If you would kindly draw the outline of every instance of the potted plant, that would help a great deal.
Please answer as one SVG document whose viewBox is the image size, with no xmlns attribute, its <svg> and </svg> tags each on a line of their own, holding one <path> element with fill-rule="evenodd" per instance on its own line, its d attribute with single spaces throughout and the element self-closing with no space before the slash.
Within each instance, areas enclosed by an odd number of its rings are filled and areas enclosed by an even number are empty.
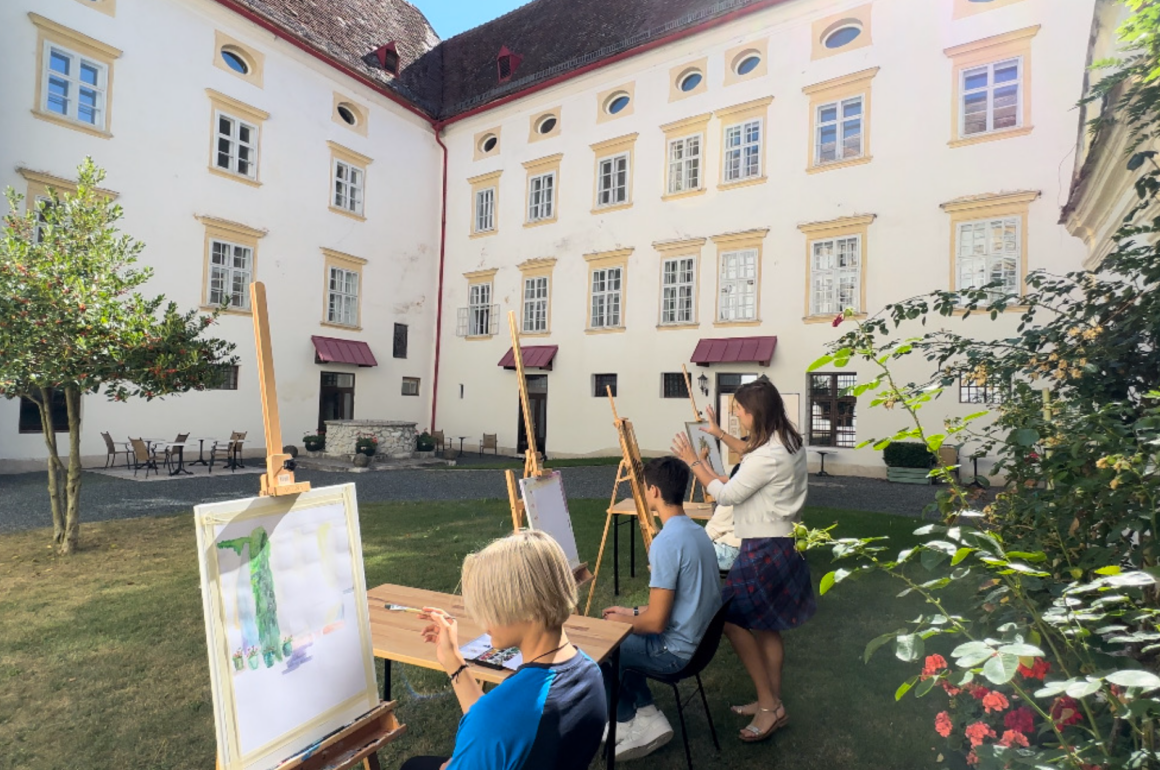
<svg viewBox="0 0 1160 770">
<path fill-rule="evenodd" d="M 435 443 L 433 438 L 428 431 L 425 430 L 416 437 L 416 456 L 421 457 L 434 457 Z"/>
<path fill-rule="evenodd" d="M 259 666 L 260 660 L 258 652 L 258 648 L 255 646 L 247 649 L 247 660 L 250 670 L 256 670 Z"/>
<path fill-rule="evenodd" d="M 369 457 L 373 457 L 377 451 L 378 441 L 377 437 L 361 434 L 357 437 L 355 449 L 356 453 L 363 454 Z"/>
<path fill-rule="evenodd" d="M 262 656 L 267 668 L 274 667 L 276 650 L 272 647 L 268 646 L 263 649 Z"/>
<path fill-rule="evenodd" d="M 238 648 L 233 655 L 232 658 L 233 665 L 236 672 L 241 672 L 244 668 L 245 662 L 242 649 Z"/>
<path fill-rule="evenodd" d="M 290 657 L 293 652 L 292 635 L 288 635 L 284 637 L 282 644 L 282 652 L 284 657 Z"/>
<path fill-rule="evenodd" d="M 930 485 L 932 481 L 928 474 L 938 460 L 925 444 L 918 442 L 892 442 L 883 450 L 883 458 L 888 468 L 888 480 L 898 483 Z"/>
<path fill-rule="evenodd" d="M 307 452 L 322 452 L 325 446 L 325 434 L 321 433 L 306 434 L 303 438 L 303 443 Z"/>
</svg>

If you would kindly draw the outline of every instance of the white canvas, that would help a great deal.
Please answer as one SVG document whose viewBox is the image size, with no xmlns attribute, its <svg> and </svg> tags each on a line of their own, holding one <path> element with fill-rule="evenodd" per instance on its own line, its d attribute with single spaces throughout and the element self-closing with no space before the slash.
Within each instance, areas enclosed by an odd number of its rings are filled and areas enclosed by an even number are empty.
<svg viewBox="0 0 1160 770">
<path fill-rule="evenodd" d="M 270 770 L 378 704 L 354 485 L 343 485 L 284 498 L 255 498 L 195 507 L 195 511 L 219 753 L 224 770 Z"/>
<path fill-rule="evenodd" d="M 563 488 L 562 478 L 559 472 L 552 472 L 544 476 L 523 478 L 519 482 L 529 524 L 531 529 L 544 531 L 559 543 L 573 568 L 579 567 L 580 563 L 575 538 Z"/>
<path fill-rule="evenodd" d="M 700 458 L 703 448 L 708 448 L 709 453 L 708 458 L 709 465 L 718 476 L 724 476 L 726 473 L 718 441 L 707 432 L 709 422 L 686 422 L 686 431 L 695 454 Z"/>
</svg>

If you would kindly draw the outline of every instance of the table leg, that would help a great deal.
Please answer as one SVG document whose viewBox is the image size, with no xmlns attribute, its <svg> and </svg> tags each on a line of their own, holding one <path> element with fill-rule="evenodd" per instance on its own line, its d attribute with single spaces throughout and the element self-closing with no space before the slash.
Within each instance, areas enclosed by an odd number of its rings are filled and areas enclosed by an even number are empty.
<svg viewBox="0 0 1160 770">
<path fill-rule="evenodd" d="M 208 466 L 208 462 L 204 459 L 204 439 L 199 439 L 199 455 L 197 460 L 190 463 L 191 466 L 200 464 L 204 466 Z"/>
<path fill-rule="evenodd" d="M 609 694 L 608 712 L 609 716 L 609 730 L 605 746 L 606 756 L 606 767 L 611 770 L 615 767 L 616 732 L 617 726 L 617 705 L 619 697 L 620 681 L 620 651 L 619 646 L 612 651 L 610 658 L 610 664 L 612 673 Z"/>
<path fill-rule="evenodd" d="M 630 539 L 629 545 L 630 551 L 630 577 L 635 578 L 635 534 L 636 526 L 630 526 L 629 540 Z M 636 524 L 635 520 L 632 524 Z"/>
<path fill-rule="evenodd" d="M 192 473 L 184 468 L 183 453 L 184 447 L 174 447 L 178 457 L 177 467 L 173 469 L 170 473 L 171 476 L 182 475 L 192 475 Z"/>
<path fill-rule="evenodd" d="M 391 700 L 391 661 L 388 659 L 384 659 L 384 667 L 382 689 L 382 700 L 388 702 Z"/>
<path fill-rule="evenodd" d="M 613 528 L 613 559 L 614 581 L 614 596 L 619 596 L 619 539 L 620 517 L 614 515 Z"/>
<path fill-rule="evenodd" d="M 831 475 L 825 469 L 825 460 L 828 453 L 822 452 L 818 452 L 821 462 L 821 466 L 819 471 L 816 475 L 819 477 L 827 477 Z"/>
</svg>

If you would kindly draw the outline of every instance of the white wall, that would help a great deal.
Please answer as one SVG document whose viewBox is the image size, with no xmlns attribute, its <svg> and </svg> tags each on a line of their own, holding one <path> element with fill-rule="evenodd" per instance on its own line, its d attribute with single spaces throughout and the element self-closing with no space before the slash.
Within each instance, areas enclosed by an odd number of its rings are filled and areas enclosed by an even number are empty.
<svg viewBox="0 0 1160 770">
<path fill-rule="evenodd" d="M 19 0 L 0 4 L 0 51 L 8 109 L 0 110 L 0 184 L 25 192 L 27 184 L 16 170 L 22 167 L 71 179 L 85 154 L 109 171 L 104 186 L 120 193 L 124 231 L 147 244 L 142 261 L 156 271 L 145 292 L 162 293 L 186 309 L 202 302 L 205 228 L 194 216 L 209 215 L 270 231 L 259 243 L 255 276 L 267 285 L 285 443 L 296 443 L 317 424 L 320 371 L 356 371 L 355 417 L 413 420 L 425 426 L 430 414 L 436 298 L 440 153 L 428 123 L 210 0 L 119 0 L 112 18 L 73 0 Z M 99 432 L 165 437 L 180 432 L 224 436 L 232 430 L 248 430 L 254 447 L 263 443 L 251 317 L 225 316 L 213 334 L 238 343 L 240 390 L 188 394 L 158 402 L 112 405 L 101 396 L 85 397 L 83 455 L 105 455 Z M 35 119 L 31 112 L 35 99 L 37 30 L 27 15 L 30 10 L 124 51 L 115 64 L 111 139 L 103 139 Z M 210 103 L 204 89 L 209 87 L 270 113 L 261 138 L 260 189 L 209 174 Z M 363 257 L 362 332 L 323 328 L 324 247 Z M 374 159 L 368 170 L 365 222 L 359 222 L 329 211 L 330 139 Z M 18 434 L 16 401 L 0 401 L 0 468 L 42 467 L 43 437 Z M 265 53 L 264 87 L 258 88 L 213 65 L 216 28 Z M 314 364 L 311 334 L 368 341 L 380 365 L 371 369 Z M 333 93 L 338 90 L 369 110 L 369 134 L 366 138 L 332 121 Z M 408 359 L 392 359 L 393 323 L 410 325 Z M 422 377 L 421 397 L 401 397 L 401 376 Z"/>
<path fill-rule="evenodd" d="M 877 214 L 869 230 L 866 298 L 871 314 L 890 302 L 950 285 L 951 218 L 938 205 L 964 195 L 1040 189 L 1043 196 L 1029 207 L 1029 268 L 1075 269 L 1084 255 L 1083 245 L 1057 224 L 1079 127 L 1073 106 L 1080 95 L 1093 1 L 1058 2 L 1027 0 L 952 22 L 950 0 L 873 3 L 873 45 L 811 62 L 811 22 L 859 3 L 802 2 L 780 6 L 581 77 L 450 126 L 445 132 L 450 150 L 447 270 L 438 427 L 456 435 L 498 432 L 501 446 L 515 446 L 517 423 L 516 376 L 495 366 L 510 346 L 505 313 L 519 309 L 520 275 L 516 265 L 529 258 L 557 257 L 552 289 L 551 336 L 525 342 L 561 346 L 549 381 L 547 441 L 550 455 L 617 453 L 607 400 L 591 395 L 591 374 L 618 373 L 620 414 L 633 419 L 643 451 L 664 451 L 690 411 L 687 401 L 660 399 L 661 373 L 680 371 L 700 338 L 777 334 L 778 348 L 767 374 L 786 393 L 801 393 L 804 419 L 806 368 L 840 332 L 827 324 L 804 324 L 806 238 L 796 226 L 856 214 Z M 1033 42 L 1032 131 L 1028 136 L 950 149 L 952 64 L 944 48 L 1041 23 Z M 715 235 L 768 226 L 761 277 L 759 328 L 714 328 L 716 248 L 710 240 L 701 251 L 698 330 L 657 331 L 660 257 L 652 242 Z M 767 183 L 723 192 L 714 188 L 720 173 L 720 122 L 714 118 L 707 129 L 707 194 L 684 200 L 663 202 L 664 123 L 773 95 L 768 117 Z M 808 175 L 809 99 L 802 87 L 872 67 L 882 68 L 872 83 L 872 163 Z M 627 267 L 625 334 L 585 335 L 588 269 L 582 254 L 634 247 Z M 594 156 L 589 144 L 637 131 L 632 209 L 592 215 Z M 468 305 L 465 272 L 497 267 L 495 298 L 504 313 L 499 335 L 485 342 L 455 337 L 454 308 Z M 558 223 L 524 229 L 525 161 L 563 152 Z M 502 168 L 498 235 L 474 240 L 467 237 L 472 202 L 468 178 Z M 764 77 L 724 87 L 724 50 L 768 36 L 769 72 Z M 669 69 L 708 55 L 708 92 L 669 103 Z M 597 93 L 635 80 L 634 114 L 598 124 Z M 901 426 L 901 415 L 858 404 L 858 439 L 882 436 Z M 528 144 L 528 119 L 558 105 L 563 108 L 561 136 Z M 834 465 L 839 471 L 877 473 L 884 471 L 876 452 L 843 450 Z M 496 125 L 503 128 L 500 156 L 473 161 L 473 136 Z M 1013 315 L 997 323 L 948 321 L 948 326 L 985 336 L 1012 330 L 1018 320 Z M 945 409 L 929 412 L 936 426 L 944 412 L 966 414 L 953 392 Z M 761 368 L 748 363 L 708 371 L 756 372 Z"/>
</svg>

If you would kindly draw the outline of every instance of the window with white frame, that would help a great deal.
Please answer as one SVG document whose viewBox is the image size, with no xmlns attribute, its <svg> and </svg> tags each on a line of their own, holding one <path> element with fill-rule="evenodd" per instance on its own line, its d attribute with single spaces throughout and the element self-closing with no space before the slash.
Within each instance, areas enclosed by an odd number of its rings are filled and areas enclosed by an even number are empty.
<svg viewBox="0 0 1160 770">
<path fill-rule="evenodd" d="M 723 322 L 756 320 L 757 294 L 757 249 L 721 253 L 720 269 L 720 294 L 718 306 L 718 320 Z"/>
<path fill-rule="evenodd" d="M 598 168 L 598 180 L 597 207 L 611 206 L 626 203 L 628 199 L 629 155 L 625 153 L 600 160 Z"/>
<path fill-rule="evenodd" d="M 963 70 L 961 77 L 961 114 L 960 135 L 964 137 L 1019 127 L 1022 116 L 1022 93 L 1023 69 L 1022 56 L 1011 59 Z"/>
<path fill-rule="evenodd" d="M 328 304 L 327 321 L 332 323 L 350 326 L 358 326 L 358 318 L 359 274 L 354 271 L 332 266 L 329 270 Z"/>
<path fill-rule="evenodd" d="M 622 282 L 622 267 L 610 267 L 592 270 L 591 310 L 590 327 L 594 329 L 603 328 L 615 328 L 621 326 Z"/>
<path fill-rule="evenodd" d="M 695 258 L 690 256 L 665 260 L 662 265 L 662 295 L 661 324 L 685 324 L 694 322 Z"/>
<path fill-rule="evenodd" d="M 668 147 L 669 169 L 668 192 L 671 194 L 689 190 L 699 189 L 701 184 L 701 154 L 702 136 L 698 134 L 669 141 Z"/>
<path fill-rule="evenodd" d="M 249 285 L 253 279 L 253 250 L 249 247 L 215 239 L 211 241 L 211 247 L 207 297 L 209 305 L 228 305 L 232 308 L 249 309 Z"/>
<path fill-rule="evenodd" d="M 339 159 L 334 159 L 334 197 L 333 204 L 336 208 L 359 215 L 363 214 L 364 189 L 365 185 L 365 170 Z"/>
<path fill-rule="evenodd" d="M 821 164 L 863 157 L 863 95 L 817 106 L 815 157 L 815 164 Z"/>
<path fill-rule="evenodd" d="M 491 304 L 492 286 L 489 282 L 481 284 L 474 284 L 469 287 L 468 327 L 466 336 L 484 336 L 492 333 L 493 309 Z"/>
<path fill-rule="evenodd" d="M 990 292 L 995 299 L 1008 294 L 1017 294 L 1019 290 L 1019 267 L 1021 260 L 1021 217 L 1005 217 L 959 223 L 956 232 L 957 290 L 961 291 L 981 287 L 993 282 L 1000 282 L 999 286 Z"/>
<path fill-rule="evenodd" d="M 528 209 L 528 222 L 534 222 L 552 219 L 554 214 L 555 172 L 550 172 L 542 175 L 532 176 L 529 180 Z"/>
<path fill-rule="evenodd" d="M 259 130 L 257 126 L 219 111 L 216 114 L 216 143 L 215 164 L 217 168 L 252 179 L 257 178 L 258 136 Z"/>
<path fill-rule="evenodd" d="M 108 68 L 105 64 L 85 57 L 66 48 L 53 44 L 46 44 L 44 53 L 45 81 L 43 110 L 104 130 L 106 123 L 106 110 L 108 75 Z"/>
<path fill-rule="evenodd" d="M 475 196 L 475 232 L 480 233 L 493 231 L 495 227 L 495 187 L 490 187 L 476 191 Z"/>
<path fill-rule="evenodd" d="M 523 333 L 543 333 L 548 331 L 548 301 L 549 278 L 546 276 L 526 277 L 524 283 L 523 322 Z"/>
<path fill-rule="evenodd" d="M 762 119 L 754 119 L 737 125 L 726 127 L 724 137 L 724 154 L 723 165 L 724 181 L 728 183 L 761 176 Z"/>
<path fill-rule="evenodd" d="M 860 312 L 861 280 L 861 236 L 853 235 L 811 242 L 812 261 L 811 268 L 811 315 L 827 315 L 842 312 L 848 307 Z"/>
</svg>

